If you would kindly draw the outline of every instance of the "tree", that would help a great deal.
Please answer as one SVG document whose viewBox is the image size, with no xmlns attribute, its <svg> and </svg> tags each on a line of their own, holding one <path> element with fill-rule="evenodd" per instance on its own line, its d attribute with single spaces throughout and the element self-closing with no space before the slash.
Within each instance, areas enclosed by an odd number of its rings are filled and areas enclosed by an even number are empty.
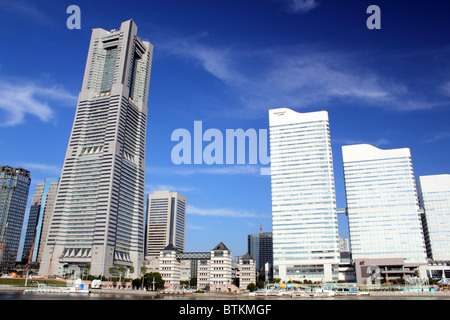
<svg viewBox="0 0 450 320">
<path fill-rule="evenodd" d="M 149 287 L 153 289 L 153 282 L 154 280 L 155 289 L 161 288 L 165 287 L 164 286 L 165 281 L 162 278 L 161 274 L 158 272 L 149 272 L 151 273 L 146 273 L 144 277 L 144 285 L 146 288 L 150 288 Z"/>
<path fill-rule="evenodd" d="M 140 271 L 142 276 L 141 279 L 142 277 L 141 282 L 141 289 L 143 289 L 144 283 L 144 276 L 146 273 L 147 269 L 145 265 L 142 265 L 140 269 Z"/>
<path fill-rule="evenodd" d="M 259 288 L 255 285 L 257 284 L 251 283 L 249 283 L 247 287 L 248 290 L 252 292 L 257 290 Z"/>
</svg>

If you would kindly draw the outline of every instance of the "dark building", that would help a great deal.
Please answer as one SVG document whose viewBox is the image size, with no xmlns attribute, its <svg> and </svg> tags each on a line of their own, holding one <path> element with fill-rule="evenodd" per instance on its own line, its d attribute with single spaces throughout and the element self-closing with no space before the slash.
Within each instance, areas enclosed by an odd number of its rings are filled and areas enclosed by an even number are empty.
<svg viewBox="0 0 450 320">
<path fill-rule="evenodd" d="M 255 260 L 257 272 L 257 280 L 269 281 L 273 279 L 273 247 L 272 232 L 263 232 L 255 234 L 248 234 L 248 252 Z M 268 279 L 266 279 L 266 273 L 265 266 L 267 262 L 269 267 L 268 272 Z"/>
<path fill-rule="evenodd" d="M 7 272 L 14 268 L 16 261 L 20 242 L 23 223 L 28 197 L 29 188 L 31 180 L 29 171 L 21 168 L 14 168 L 7 166 L 0 166 L 0 268 L 1 272 Z"/>
</svg>

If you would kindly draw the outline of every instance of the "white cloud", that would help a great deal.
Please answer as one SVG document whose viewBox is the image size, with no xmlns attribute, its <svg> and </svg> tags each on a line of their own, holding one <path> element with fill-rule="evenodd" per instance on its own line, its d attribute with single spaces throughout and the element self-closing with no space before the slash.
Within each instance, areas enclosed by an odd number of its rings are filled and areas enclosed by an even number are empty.
<svg viewBox="0 0 450 320">
<path fill-rule="evenodd" d="M 181 165 L 176 167 L 146 167 L 146 173 L 151 175 L 154 174 L 177 175 L 185 176 L 192 175 L 202 174 L 217 175 L 260 175 L 260 167 L 256 165 L 225 165 L 207 166 L 199 167 L 196 165 Z"/>
<path fill-rule="evenodd" d="M 443 131 L 441 132 L 435 133 L 431 135 L 424 140 L 425 143 L 430 143 L 442 140 L 445 140 L 450 138 L 450 132 L 447 132 Z"/>
<path fill-rule="evenodd" d="M 261 215 L 258 215 L 253 212 L 248 212 L 250 211 L 243 210 L 224 208 L 202 208 L 190 205 L 187 205 L 187 214 L 204 216 L 219 217 L 242 218 L 250 218 L 261 217 Z"/>
<path fill-rule="evenodd" d="M 312 108 L 331 107 L 337 101 L 356 104 L 362 107 L 374 107 L 400 111 L 425 110 L 448 104 L 444 101 L 432 101 L 413 89 L 402 79 L 396 79 L 395 75 L 382 74 L 374 67 L 375 63 L 367 61 L 367 54 L 355 52 L 348 53 L 325 49 L 316 45 L 303 46 L 299 45 L 264 49 L 252 48 L 252 49 L 227 46 L 217 47 L 206 45 L 204 37 L 186 40 L 172 41 L 162 47 L 168 52 L 196 62 L 206 71 L 234 90 L 235 96 L 242 104 L 238 114 L 242 117 L 267 117 L 266 109 L 279 107 L 300 108 Z M 226 114 L 237 113 L 227 108 L 217 111 Z M 447 84 L 441 89 L 447 92 Z"/>
<path fill-rule="evenodd" d="M 37 170 L 46 172 L 47 174 L 51 174 L 57 177 L 61 174 L 61 170 L 62 170 L 61 166 L 45 164 L 40 163 L 26 162 L 20 162 L 18 165 L 23 168 L 30 171 Z"/>
<path fill-rule="evenodd" d="M 194 191 L 198 189 L 197 187 L 187 186 L 182 186 L 166 185 L 160 184 L 162 185 L 150 185 L 146 186 L 146 193 L 152 193 L 155 191 L 166 191 L 168 190 L 172 192 L 180 192 L 178 193 L 186 192 L 190 192 Z"/>
<path fill-rule="evenodd" d="M 380 138 L 376 140 L 366 140 L 356 139 L 336 138 L 332 138 L 332 142 L 335 143 L 343 145 L 364 144 L 369 144 L 376 147 L 380 147 L 382 146 L 392 144 L 389 140 L 384 138 Z"/>
<path fill-rule="evenodd" d="M 304 13 L 309 11 L 315 8 L 319 5 L 317 1 L 315 0 L 284 0 L 287 12 L 294 13 Z"/>
<path fill-rule="evenodd" d="M 23 123 L 25 116 L 30 115 L 34 116 L 44 122 L 49 122 L 54 120 L 54 112 L 49 103 L 68 104 L 75 105 L 77 98 L 64 89 L 58 86 L 49 86 L 23 81 L 0 79 L 0 109 L 5 116 L 1 117 L 0 126 L 14 126 Z"/>
</svg>

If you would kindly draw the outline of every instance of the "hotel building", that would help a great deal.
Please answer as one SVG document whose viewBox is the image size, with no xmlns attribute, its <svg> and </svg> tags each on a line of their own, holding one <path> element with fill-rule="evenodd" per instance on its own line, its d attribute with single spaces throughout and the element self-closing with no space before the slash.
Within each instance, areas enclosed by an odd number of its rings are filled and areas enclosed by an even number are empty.
<svg viewBox="0 0 450 320">
<path fill-rule="evenodd" d="M 389 273 L 399 275 L 414 274 L 420 266 L 426 265 L 427 261 L 418 200 L 410 151 L 408 148 L 386 150 L 382 150 L 367 144 L 342 146 L 345 186 L 351 251 L 359 281 L 368 276 L 365 268 L 376 265 L 385 271 L 382 276 L 389 276 Z"/>
<path fill-rule="evenodd" d="M 271 174 L 273 249 L 273 277 L 285 281 L 290 280 L 302 280 L 307 279 L 317 281 L 323 280 L 328 281 L 338 280 L 339 248 L 339 240 L 333 166 L 328 113 L 324 111 L 305 113 L 298 113 L 290 109 L 282 108 L 269 110 Z"/>
<path fill-rule="evenodd" d="M 148 195 L 147 210 L 146 251 L 145 249 L 146 256 L 159 256 L 161 250 L 171 244 L 180 252 L 184 252 L 185 240 L 186 214 L 186 198 L 177 192 L 163 191 L 157 191 Z"/>
<path fill-rule="evenodd" d="M 64 162 L 52 220 L 39 271 L 40 276 L 53 275 L 62 275 L 65 267 L 73 265 L 82 268 L 90 264 L 90 274 L 109 276 L 109 268 L 122 266 L 134 268 L 134 275 L 138 275 L 144 256 L 144 201 L 145 153 L 148 93 L 153 47 L 149 42 L 142 41 L 137 34 L 137 26 L 131 19 L 122 23 L 119 30 L 93 29 L 81 91 L 78 98 L 77 108 Z"/>
<path fill-rule="evenodd" d="M 450 262 L 450 175 L 448 174 L 421 176 L 417 179 L 417 185 L 420 205 L 424 212 L 422 218 L 426 248 L 428 257 L 434 261 L 443 262 Z"/>
</svg>

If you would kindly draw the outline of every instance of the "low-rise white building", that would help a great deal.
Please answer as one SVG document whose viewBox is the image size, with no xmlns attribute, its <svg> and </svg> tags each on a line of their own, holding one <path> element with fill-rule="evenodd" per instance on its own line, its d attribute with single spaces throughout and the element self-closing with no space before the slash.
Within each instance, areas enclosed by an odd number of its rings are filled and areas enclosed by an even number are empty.
<svg viewBox="0 0 450 320">
<path fill-rule="evenodd" d="M 245 255 L 241 257 L 238 265 L 239 275 L 239 287 L 241 290 L 245 290 L 250 283 L 252 283 L 256 284 L 256 265 L 255 260 L 251 257 L 249 253 L 246 253 Z"/>
</svg>

